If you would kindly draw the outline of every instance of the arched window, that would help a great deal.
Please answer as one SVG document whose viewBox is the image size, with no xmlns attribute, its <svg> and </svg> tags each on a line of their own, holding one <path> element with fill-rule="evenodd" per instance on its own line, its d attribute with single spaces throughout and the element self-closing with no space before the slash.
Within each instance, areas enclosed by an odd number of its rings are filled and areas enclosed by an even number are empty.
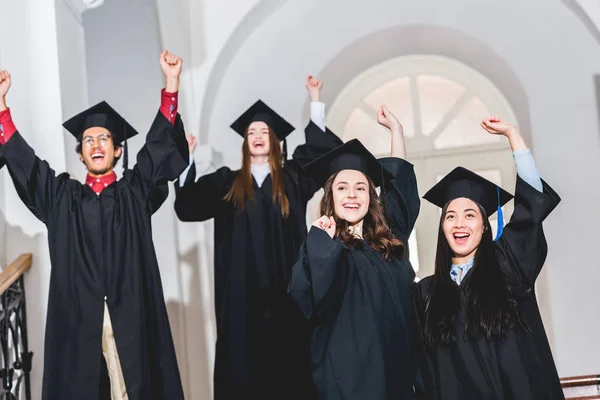
<svg viewBox="0 0 600 400">
<path fill-rule="evenodd" d="M 376 122 L 377 109 L 384 103 L 397 116 L 404 127 L 408 161 L 414 164 L 421 196 L 450 170 L 460 165 L 473 170 L 512 192 L 515 184 L 515 169 L 508 141 L 503 137 L 488 134 L 480 126 L 481 119 L 489 115 L 496 115 L 505 120 L 517 123 L 511 107 L 499 89 L 480 73 L 465 65 L 449 58 L 430 55 L 415 55 L 396 58 L 377 65 L 362 73 L 354 79 L 343 89 L 329 109 L 327 119 L 328 126 L 346 141 L 357 137 L 378 157 L 389 156 L 391 139 L 388 131 Z M 409 241 L 411 261 L 420 278 L 433 273 L 435 252 L 437 241 L 440 209 L 422 200 L 421 211 L 415 229 Z M 311 201 L 309 208 L 312 217 L 316 215 L 320 194 Z M 495 230 L 497 223 L 495 214 L 490 220 Z"/>
</svg>

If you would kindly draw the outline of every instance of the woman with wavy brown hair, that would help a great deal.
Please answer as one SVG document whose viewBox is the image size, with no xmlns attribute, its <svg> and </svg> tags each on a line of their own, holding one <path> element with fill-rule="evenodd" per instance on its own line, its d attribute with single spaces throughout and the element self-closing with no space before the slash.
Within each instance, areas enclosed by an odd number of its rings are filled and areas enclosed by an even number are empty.
<svg viewBox="0 0 600 400">
<path fill-rule="evenodd" d="M 304 167 L 325 188 L 320 207 L 321 218 L 315 221 L 301 250 L 298 261 L 294 266 L 289 291 L 306 318 L 310 319 L 314 326 L 311 354 L 314 380 L 321 399 L 370 400 L 409 399 L 413 397 L 412 327 L 413 311 L 412 291 L 415 274 L 408 258 L 407 243 L 419 211 L 420 203 L 413 166 L 405 160 L 402 126 L 388 109 L 382 106 L 377 121 L 391 130 L 392 136 L 391 157 L 378 160 L 355 138 Z M 381 185 L 381 198 L 375 191 Z"/>
<path fill-rule="evenodd" d="M 183 221 L 200 221 L 214 219 L 215 308 L 217 324 L 217 337 L 214 379 L 214 398 L 218 400 L 253 398 L 268 400 L 309 400 L 315 397 L 308 355 L 311 329 L 286 293 L 296 255 L 306 234 L 306 204 L 320 187 L 300 167 L 343 143 L 325 127 L 324 104 L 319 101 L 321 81 L 309 76 L 306 85 L 311 98 L 311 121 L 305 129 L 306 143 L 296 148 L 290 160 L 286 159 L 285 138 L 295 129 L 262 101 L 258 101 L 230 126 L 243 137 L 241 170 L 223 167 L 194 181 L 195 175 L 194 166 L 180 181 L 175 206 L 178 217 Z M 195 140 L 190 137 L 190 155 L 194 151 Z"/>
</svg>

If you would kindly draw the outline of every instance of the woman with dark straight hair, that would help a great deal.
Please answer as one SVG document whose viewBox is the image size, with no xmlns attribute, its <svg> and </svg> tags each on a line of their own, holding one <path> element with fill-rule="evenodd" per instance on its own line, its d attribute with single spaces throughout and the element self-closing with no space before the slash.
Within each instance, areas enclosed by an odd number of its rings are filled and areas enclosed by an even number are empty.
<svg viewBox="0 0 600 400">
<path fill-rule="evenodd" d="M 305 130 L 306 144 L 297 147 L 290 161 L 286 159 L 285 139 L 295 128 L 260 100 L 231 125 L 232 129 L 243 137 L 241 170 L 223 167 L 196 180 L 193 163 L 190 172 L 181 177 L 175 204 L 177 215 L 183 221 L 200 221 L 214 219 L 215 308 L 217 325 L 217 337 L 214 379 L 216 399 L 310 400 L 316 397 L 310 373 L 309 352 L 310 328 L 286 293 L 296 255 L 306 234 L 306 205 L 319 187 L 301 167 L 343 143 L 325 125 L 324 104 L 318 101 L 322 82 L 309 76 L 306 83 L 311 99 L 311 120 Z M 191 155 L 195 146 L 195 139 L 189 137 Z"/>
<path fill-rule="evenodd" d="M 543 325 L 535 294 L 535 281 L 546 259 L 547 246 L 542 223 L 560 201 L 559 196 L 539 176 L 533 158 L 517 128 L 494 117 L 487 117 L 480 125 L 490 133 L 506 136 L 509 140 L 517 166 L 517 180 L 514 201 L 514 211 L 510 221 L 504 228 L 501 207 L 513 198 L 510 194 L 486 179 L 462 167 L 457 167 L 426 193 L 424 198 L 442 209 L 440 221 L 434 275 L 423 279 L 415 287 L 415 306 L 421 342 L 419 359 L 424 383 L 422 399 L 489 399 L 550 400 L 564 397 Z M 494 240 L 488 217 L 498 210 L 498 231 Z"/>
<path fill-rule="evenodd" d="M 322 400 L 385 400 L 414 398 L 413 381 L 414 376 L 412 347 L 413 313 L 412 294 L 415 274 L 408 258 L 407 243 L 419 211 L 420 203 L 413 166 L 405 160 L 404 142 L 401 123 L 383 106 L 378 115 L 378 122 L 390 129 L 392 138 L 391 157 L 378 160 L 355 138 L 304 167 L 325 188 L 320 207 L 321 218 L 314 222 L 294 267 L 289 291 L 302 312 L 315 325 L 311 349 L 314 381 Z M 381 198 L 375 191 L 381 185 Z"/>
</svg>

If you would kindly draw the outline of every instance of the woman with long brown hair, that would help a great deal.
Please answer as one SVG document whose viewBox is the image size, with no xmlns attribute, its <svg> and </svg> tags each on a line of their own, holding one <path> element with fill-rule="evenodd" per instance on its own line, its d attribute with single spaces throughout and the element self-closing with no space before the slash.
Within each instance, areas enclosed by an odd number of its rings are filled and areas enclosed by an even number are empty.
<svg viewBox="0 0 600 400">
<path fill-rule="evenodd" d="M 300 167 L 343 143 L 324 125 L 324 104 L 319 102 L 321 82 L 309 76 L 306 83 L 311 99 L 311 121 L 305 129 L 306 143 L 297 147 L 291 159 L 286 161 L 285 138 L 294 128 L 260 100 L 230 126 L 243 137 L 241 169 L 236 171 L 223 167 L 194 181 L 195 174 L 193 163 L 187 176 L 180 179 L 182 187 L 178 189 L 175 209 L 181 221 L 200 221 L 214 219 L 215 308 L 217 323 L 217 337 L 214 382 L 215 400 L 251 398 L 269 400 L 294 399 L 309 400 L 315 397 L 308 356 L 310 336 L 310 329 L 287 295 L 292 266 L 306 232 L 306 204 L 320 187 Z M 194 138 L 189 138 L 191 155 L 195 146 Z M 279 141 L 284 141 L 283 152 Z"/>
<path fill-rule="evenodd" d="M 495 184 L 462 167 L 456 167 L 423 197 L 442 209 L 440 221 L 434 275 L 423 279 L 416 285 L 415 302 L 417 322 L 424 343 L 419 358 L 425 385 L 423 399 L 513 399 L 542 400 L 565 399 L 544 329 L 535 292 L 535 282 L 546 259 L 547 246 L 542 223 L 561 200 L 550 186 L 541 180 L 532 156 L 517 128 L 494 117 L 487 117 L 481 124 L 485 131 L 508 137 L 517 165 L 517 180 L 514 201 L 514 211 L 509 223 L 504 228 L 501 207 L 513 197 Z M 488 217 L 498 211 L 498 230 L 494 241 Z"/>
<path fill-rule="evenodd" d="M 412 296 L 415 273 L 408 259 L 407 244 L 419 211 L 420 203 L 413 166 L 405 160 L 402 126 L 388 109 L 382 106 L 378 118 L 379 123 L 389 128 L 392 134 L 392 157 L 378 160 L 355 138 L 304 167 L 325 189 L 320 206 L 322 217 L 315 221 L 300 252 L 298 261 L 294 266 L 289 291 L 306 318 L 310 319 L 314 325 L 311 353 L 314 380 L 321 399 L 370 400 L 413 399 L 413 382 L 414 376 L 412 346 L 413 301 Z M 381 185 L 381 198 L 375 191 Z"/>
</svg>

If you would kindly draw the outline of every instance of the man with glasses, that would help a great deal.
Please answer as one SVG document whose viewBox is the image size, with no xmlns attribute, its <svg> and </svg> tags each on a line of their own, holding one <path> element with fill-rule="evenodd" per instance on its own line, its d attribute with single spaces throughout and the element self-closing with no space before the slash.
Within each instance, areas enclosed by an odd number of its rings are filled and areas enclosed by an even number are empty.
<svg viewBox="0 0 600 400">
<path fill-rule="evenodd" d="M 43 400 L 60 399 L 184 399 L 162 289 L 162 285 L 151 234 L 151 216 L 167 198 L 169 181 L 177 178 L 187 166 L 189 155 L 183 125 L 177 111 L 177 97 L 182 60 L 166 51 L 159 58 L 166 83 L 159 112 L 152 125 L 133 169 L 127 169 L 126 140 L 137 133 L 129 123 L 104 101 L 65 122 L 64 127 L 78 140 L 77 151 L 88 172 L 85 185 L 64 174 L 56 175 L 47 162 L 39 159 L 14 126 L 5 98 L 11 84 L 10 74 L 0 71 L 0 157 L 4 159 L 18 194 L 27 207 L 47 226 L 52 265 L 44 353 Z M 114 168 L 124 152 L 124 176 L 118 180 Z"/>
</svg>

